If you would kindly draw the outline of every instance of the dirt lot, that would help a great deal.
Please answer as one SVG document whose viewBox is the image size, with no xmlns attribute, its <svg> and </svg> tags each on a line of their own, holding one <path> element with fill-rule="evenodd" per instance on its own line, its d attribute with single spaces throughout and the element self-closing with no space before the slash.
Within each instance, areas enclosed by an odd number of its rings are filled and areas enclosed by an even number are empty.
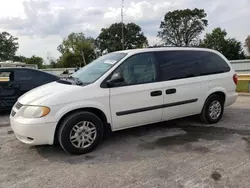
<svg viewBox="0 0 250 188">
<path fill-rule="evenodd" d="M 94 188 L 107 188 L 111 187 L 118 188 L 137 188 L 141 187 L 146 188 L 152 188 L 156 187 L 165 188 L 226 188 L 250 188 L 250 97 L 239 97 L 236 103 L 232 106 L 226 109 L 223 120 L 219 123 L 212 126 L 208 126 L 201 124 L 193 118 L 188 118 L 165 123 L 151 125 L 118 132 L 108 139 L 95 151 L 89 154 L 81 156 L 71 156 L 62 152 L 60 148 L 44 146 L 36 147 L 30 147 L 19 142 L 15 137 L 9 126 L 5 124 L 0 125 L 0 188 L 12 188 L 16 187 L 25 188 L 85 188 L 89 187 Z"/>
</svg>

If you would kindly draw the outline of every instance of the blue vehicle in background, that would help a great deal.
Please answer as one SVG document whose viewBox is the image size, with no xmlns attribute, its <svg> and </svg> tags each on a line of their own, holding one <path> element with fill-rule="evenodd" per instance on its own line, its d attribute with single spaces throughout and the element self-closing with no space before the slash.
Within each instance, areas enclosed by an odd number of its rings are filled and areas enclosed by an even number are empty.
<svg viewBox="0 0 250 188">
<path fill-rule="evenodd" d="M 15 103 L 19 97 L 28 91 L 39 86 L 55 81 L 60 79 L 61 78 L 53 74 L 36 69 L 32 68 L 22 67 L 6 67 L 4 68 L 0 68 L 0 111 L 6 111 L 11 110 L 12 107 Z"/>
</svg>

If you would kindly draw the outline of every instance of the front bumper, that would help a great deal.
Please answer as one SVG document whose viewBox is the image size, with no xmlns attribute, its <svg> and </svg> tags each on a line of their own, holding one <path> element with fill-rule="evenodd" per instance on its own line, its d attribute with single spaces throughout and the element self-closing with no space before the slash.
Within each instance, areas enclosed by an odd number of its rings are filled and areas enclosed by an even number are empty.
<svg viewBox="0 0 250 188">
<path fill-rule="evenodd" d="M 54 142 L 54 135 L 57 123 L 58 122 L 52 122 L 48 123 L 48 121 L 44 118 L 25 118 L 22 116 L 23 112 L 23 105 L 18 102 L 13 106 L 10 116 L 10 125 L 16 136 L 20 141 L 26 144 L 35 145 L 52 145 Z"/>
<path fill-rule="evenodd" d="M 18 139 L 22 142 L 26 144 L 33 145 L 53 145 L 54 140 L 54 136 L 56 125 L 55 123 L 51 123 L 37 124 L 36 125 L 34 121 L 34 124 L 24 124 L 23 122 L 17 121 L 12 118 L 10 118 L 10 123 L 11 127 L 15 134 Z"/>
</svg>

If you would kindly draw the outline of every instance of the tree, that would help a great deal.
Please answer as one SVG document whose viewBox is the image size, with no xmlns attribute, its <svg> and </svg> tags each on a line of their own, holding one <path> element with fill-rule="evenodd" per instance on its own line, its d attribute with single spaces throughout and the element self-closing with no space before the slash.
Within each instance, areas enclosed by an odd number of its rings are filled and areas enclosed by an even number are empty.
<svg viewBox="0 0 250 188">
<path fill-rule="evenodd" d="M 230 60 L 245 59 L 245 55 L 242 47 L 241 42 L 238 41 L 234 38 L 225 38 L 227 37 L 227 33 L 226 31 L 221 29 L 222 28 L 216 28 L 210 33 L 206 34 L 204 38 L 201 42 L 200 46 L 216 50 L 220 52 L 226 57 Z"/>
<path fill-rule="evenodd" d="M 36 64 L 40 70 L 40 68 L 43 68 L 44 61 L 43 58 L 33 55 L 33 56 L 29 58 L 25 58 L 24 62 L 28 64 Z"/>
<path fill-rule="evenodd" d="M 249 55 L 250 53 L 250 34 L 245 40 L 245 45 L 247 48 Z"/>
<path fill-rule="evenodd" d="M 17 43 L 18 38 L 14 37 L 10 34 L 7 32 L 0 32 L 0 61 L 14 60 L 13 59 L 17 50 L 19 46 L 18 45 L 18 41 Z"/>
<path fill-rule="evenodd" d="M 15 56 L 13 57 L 13 61 L 18 62 L 25 62 L 26 58 L 27 57 L 21 55 L 19 56 Z"/>
<path fill-rule="evenodd" d="M 94 52 L 95 46 L 95 41 L 93 38 L 89 37 L 85 37 L 85 36 L 82 32 L 80 33 L 76 33 L 72 32 L 68 37 L 63 40 L 62 44 L 59 45 L 57 49 L 62 54 L 58 61 L 59 64 L 63 67 L 73 67 L 78 66 L 85 65 L 92 61 L 95 57 L 95 50 Z"/>
<path fill-rule="evenodd" d="M 164 20 L 160 24 L 160 30 L 158 33 L 158 37 L 161 38 L 165 45 L 178 46 L 192 46 L 196 45 L 200 35 L 205 29 L 209 22 L 205 19 L 207 15 L 204 10 L 205 9 L 198 9 L 196 8 L 192 10 L 188 9 L 171 11 L 165 14 Z"/>
<path fill-rule="evenodd" d="M 110 27 L 101 29 L 101 32 L 97 38 L 97 42 L 102 52 L 106 50 L 109 52 L 117 51 L 123 49 L 122 38 L 122 28 L 123 26 L 124 38 L 124 49 L 131 49 L 142 48 L 148 45 L 148 42 L 142 31 L 140 26 L 139 26 L 134 23 L 122 24 L 124 23 L 115 23 L 110 26 Z"/>
<path fill-rule="evenodd" d="M 56 61 L 52 59 L 50 59 L 49 62 L 49 67 L 53 68 L 57 68 L 57 66 L 58 66 Z"/>
<path fill-rule="evenodd" d="M 14 56 L 12 60 L 15 62 L 20 62 L 30 64 L 35 64 L 39 67 L 37 68 L 44 68 L 45 64 L 44 66 L 44 61 L 42 57 L 36 56 L 34 55 L 30 57 L 26 57 L 21 55 L 19 56 Z"/>
<path fill-rule="evenodd" d="M 81 55 L 78 54 L 77 56 L 76 54 L 69 52 L 65 52 L 67 53 L 62 54 L 58 60 L 57 62 L 57 66 L 66 68 L 70 68 L 82 65 L 83 67 L 84 65 L 83 60 Z"/>
</svg>

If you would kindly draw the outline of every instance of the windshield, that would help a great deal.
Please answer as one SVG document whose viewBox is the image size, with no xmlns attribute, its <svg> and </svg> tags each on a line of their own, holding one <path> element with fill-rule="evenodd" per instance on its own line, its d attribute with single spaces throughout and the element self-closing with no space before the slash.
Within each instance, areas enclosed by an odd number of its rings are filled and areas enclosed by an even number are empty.
<svg viewBox="0 0 250 188">
<path fill-rule="evenodd" d="M 72 74 L 72 77 L 79 79 L 81 82 L 86 83 L 90 83 L 94 82 L 99 78 L 106 72 L 114 65 L 124 57 L 128 54 L 125 53 L 109 53 L 98 58 L 82 68 L 76 72 Z"/>
</svg>

